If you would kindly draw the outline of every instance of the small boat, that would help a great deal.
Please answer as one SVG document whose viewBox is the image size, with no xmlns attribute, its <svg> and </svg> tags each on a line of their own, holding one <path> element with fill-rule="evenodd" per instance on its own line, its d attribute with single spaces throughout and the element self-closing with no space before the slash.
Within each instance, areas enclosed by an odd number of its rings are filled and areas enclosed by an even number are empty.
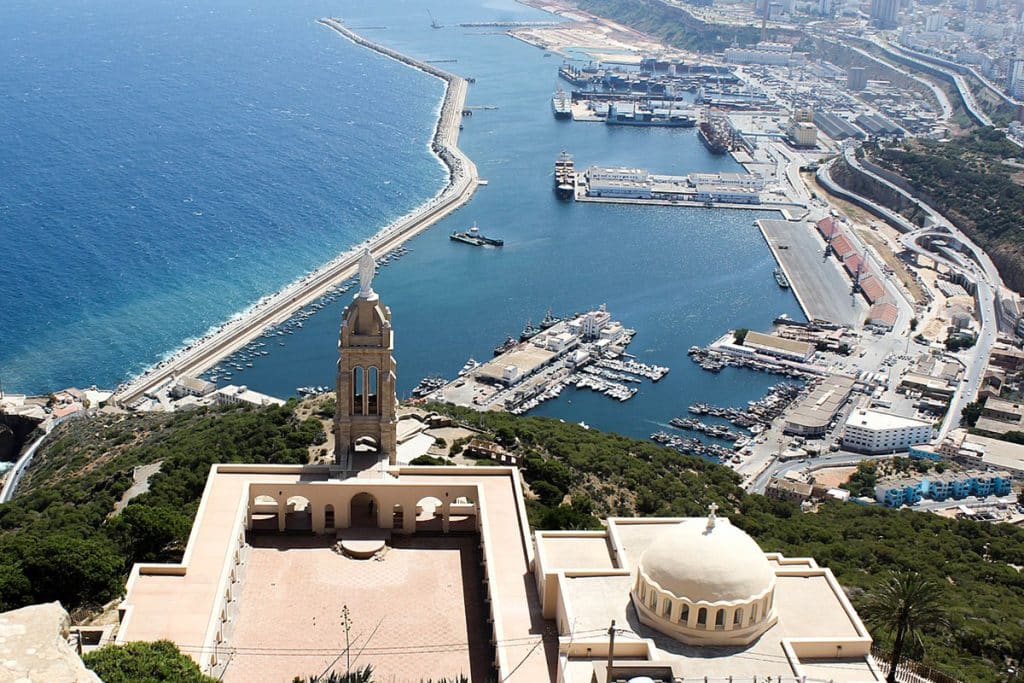
<svg viewBox="0 0 1024 683">
<path fill-rule="evenodd" d="M 773 274 L 777 283 L 779 287 L 786 289 L 790 287 L 790 283 L 783 272 L 780 268 L 774 268 Z"/>
<path fill-rule="evenodd" d="M 532 322 L 528 320 L 520 336 L 520 341 L 526 341 L 531 338 L 537 335 L 541 330 L 540 328 L 534 326 Z"/>
</svg>

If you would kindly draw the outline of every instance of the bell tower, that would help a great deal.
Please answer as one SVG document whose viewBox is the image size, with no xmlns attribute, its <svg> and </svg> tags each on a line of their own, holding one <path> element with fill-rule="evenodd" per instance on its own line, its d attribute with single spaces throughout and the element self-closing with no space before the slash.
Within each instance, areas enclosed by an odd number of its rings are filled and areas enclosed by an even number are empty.
<svg viewBox="0 0 1024 683">
<path fill-rule="evenodd" d="M 336 383 L 336 409 L 334 423 L 335 449 L 335 465 L 349 467 L 358 443 L 360 452 L 376 450 L 380 457 L 386 456 L 390 465 L 396 464 L 397 434 L 396 362 L 393 357 L 393 334 L 390 309 L 383 305 L 371 286 L 376 264 L 367 248 L 359 261 L 359 292 L 343 312 L 338 346 L 339 354 Z"/>
</svg>

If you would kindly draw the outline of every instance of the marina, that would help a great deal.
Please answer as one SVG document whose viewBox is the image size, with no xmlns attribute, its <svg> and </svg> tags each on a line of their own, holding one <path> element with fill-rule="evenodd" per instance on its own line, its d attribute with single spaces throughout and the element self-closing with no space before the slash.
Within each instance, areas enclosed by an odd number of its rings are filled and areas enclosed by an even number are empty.
<svg viewBox="0 0 1024 683">
<path fill-rule="evenodd" d="M 625 350 L 635 335 L 634 331 L 613 320 L 605 308 L 601 308 L 562 319 L 547 311 L 538 327 L 528 322 L 519 341 L 510 338 L 495 350 L 495 357 L 485 363 L 467 362 L 456 380 L 424 394 L 425 398 L 482 410 L 505 410 L 514 414 L 522 414 L 560 395 L 566 387 L 590 390 L 621 402 L 634 398 L 644 380 L 657 382 L 669 372 L 670 368 L 642 363 L 627 355 Z"/>
</svg>

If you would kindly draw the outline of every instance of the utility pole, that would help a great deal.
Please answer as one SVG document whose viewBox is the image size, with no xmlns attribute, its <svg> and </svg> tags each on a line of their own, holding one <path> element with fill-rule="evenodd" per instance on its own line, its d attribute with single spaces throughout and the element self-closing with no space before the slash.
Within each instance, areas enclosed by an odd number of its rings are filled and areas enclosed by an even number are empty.
<svg viewBox="0 0 1024 683">
<path fill-rule="evenodd" d="M 606 675 L 606 683 L 612 683 L 613 652 L 614 648 L 615 632 L 615 620 L 613 619 L 608 630 L 609 640 L 609 644 Z"/>
</svg>

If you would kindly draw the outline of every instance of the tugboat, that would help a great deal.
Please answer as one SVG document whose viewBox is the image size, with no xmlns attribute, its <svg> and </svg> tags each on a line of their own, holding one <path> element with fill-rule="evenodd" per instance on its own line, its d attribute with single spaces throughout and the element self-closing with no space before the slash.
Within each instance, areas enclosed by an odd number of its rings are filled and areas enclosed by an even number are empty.
<svg viewBox="0 0 1024 683">
<path fill-rule="evenodd" d="M 453 232 L 450 236 L 450 240 L 466 243 L 475 246 L 489 246 L 502 247 L 504 244 L 503 240 L 491 238 L 487 237 L 480 233 L 475 222 L 472 227 L 467 231 L 463 232 Z"/>
<path fill-rule="evenodd" d="M 780 288 L 787 289 L 790 287 L 790 283 L 781 269 L 782 268 L 774 268 L 773 274 L 777 283 Z"/>
<path fill-rule="evenodd" d="M 576 177 L 573 158 L 568 152 L 563 151 L 559 156 L 555 163 L 554 174 L 554 187 L 557 197 L 562 200 L 572 199 L 575 193 L 575 187 Z"/>
</svg>

